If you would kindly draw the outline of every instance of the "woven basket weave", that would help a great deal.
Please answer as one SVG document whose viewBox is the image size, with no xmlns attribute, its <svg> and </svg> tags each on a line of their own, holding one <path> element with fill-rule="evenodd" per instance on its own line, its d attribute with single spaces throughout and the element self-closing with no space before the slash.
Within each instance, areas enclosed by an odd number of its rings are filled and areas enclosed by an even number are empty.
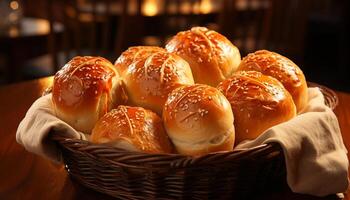
<svg viewBox="0 0 350 200">
<path fill-rule="evenodd" d="M 282 149 L 277 143 L 265 144 L 247 150 L 212 154 L 196 158 L 175 154 L 151 154 L 135 152 L 130 152 L 116 148 L 93 144 L 87 141 L 64 138 L 58 134 L 51 134 L 53 139 L 57 142 L 61 149 L 67 171 L 74 178 L 82 184 L 94 190 L 122 199 L 218 199 L 247 198 L 252 194 L 270 190 L 278 188 L 285 180 L 286 174 Z M 338 104 L 338 98 L 332 90 L 314 83 L 309 83 L 309 86 L 318 86 L 324 95 L 326 104 L 333 109 Z"/>
</svg>

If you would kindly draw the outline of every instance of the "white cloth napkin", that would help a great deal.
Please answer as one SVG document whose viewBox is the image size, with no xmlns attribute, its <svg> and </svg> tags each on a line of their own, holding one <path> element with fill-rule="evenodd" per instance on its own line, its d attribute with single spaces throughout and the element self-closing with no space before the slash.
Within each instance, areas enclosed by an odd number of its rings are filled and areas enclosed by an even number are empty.
<svg viewBox="0 0 350 200">
<path fill-rule="evenodd" d="M 62 162 L 62 158 L 60 152 L 57 148 L 57 145 L 52 141 L 48 137 L 50 132 L 53 131 L 56 133 L 64 134 L 65 137 L 72 138 L 81 139 L 85 140 L 86 138 L 84 134 L 75 130 L 69 125 L 56 117 L 52 108 L 51 94 L 41 97 L 35 101 L 27 112 L 25 117 L 20 123 L 16 135 L 16 139 L 19 144 L 23 145 L 26 150 L 42 156 L 47 158 L 55 162 Z"/>
<path fill-rule="evenodd" d="M 287 181 L 289 186 L 293 192 L 322 196 L 343 192 L 348 188 L 348 166 L 349 164 L 346 147 L 344 146 L 338 122 L 336 117 L 332 110 L 324 104 L 324 97 L 318 88 L 308 88 L 309 100 L 307 107 L 296 117 L 284 123 L 282 123 L 271 128 L 254 140 L 241 142 L 236 148 L 236 150 L 250 148 L 265 143 L 276 142 L 280 144 L 284 151 L 287 173 Z"/>
<path fill-rule="evenodd" d="M 275 142 L 279 143 L 283 148 L 286 162 L 287 174 L 287 181 L 290 187 L 294 192 L 322 196 L 343 192 L 348 188 L 348 164 L 347 151 L 343 143 L 337 119 L 332 110 L 325 106 L 323 96 L 318 88 L 309 88 L 309 102 L 307 108 L 296 117 L 289 121 L 278 125 L 271 128 L 259 137 L 251 141 L 246 141 L 238 145 L 236 149 L 244 149 L 253 147 L 264 143 Z M 25 117 L 19 125 L 16 135 L 17 141 L 21 144 L 29 151 L 45 157 L 57 162 L 62 161 L 59 151 L 54 143 L 48 139 L 48 135 L 52 129 L 57 133 L 66 134 L 66 137 L 86 139 L 85 135 L 76 131 L 66 123 L 55 117 L 52 107 L 51 95 L 46 95 L 37 100 L 28 111 Z"/>
</svg>

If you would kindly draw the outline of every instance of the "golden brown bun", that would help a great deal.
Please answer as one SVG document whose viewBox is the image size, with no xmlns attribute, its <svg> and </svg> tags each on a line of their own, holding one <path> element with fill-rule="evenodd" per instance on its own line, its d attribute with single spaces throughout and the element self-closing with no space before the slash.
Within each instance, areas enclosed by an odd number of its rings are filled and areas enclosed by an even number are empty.
<svg viewBox="0 0 350 200">
<path fill-rule="evenodd" d="M 188 63 L 180 57 L 174 54 L 166 52 L 164 49 L 157 47 L 133 47 L 125 51 L 117 61 L 115 65 L 118 70 L 121 71 L 126 90 L 128 94 L 128 105 L 139 106 L 155 111 L 157 114 L 161 114 L 165 102 L 170 92 L 177 87 L 188 84 L 194 84 L 192 73 Z"/>
<path fill-rule="evenodd" d="M 133 46 L 135 47 L 130 47 L 120 55 L 120 57 L 116 60 L 114 65 L 115 65 L 117 70 L 121 76 L 123 76 L 125 71 L 129 68 L 130 65 L 141 60 L 145 59 L 151 55 L 152 54 L 159 51 L 167 51 L 163 48 L 162 48 L 154 46 Z"/>
<path fill-rule="evenodd" d="M 85 133 L 90 134 L 93 127 L 97 120 L 115 106 L 123 102 L 123 96 L 120 87 L 120 81 L 119 76 L 113 65 L 107 60 L 101 57 L 94 57 L 87 56 L 83 57 L 75 57 L 69 62 L 59 71 L 55 75 L 53 84 L 52 97 L 55 112 L 57 116 L 77 130 Z"/>
<path fill-rule="evenodd" d="M 114 109 L 102 117 L 96 124 L 93 130 L 92 129 L 91 142 L 100 144 L 104 143 L 108 145 L 132 151 L 146 152 L 151 153 L 172 153 L 172 147 L 168 137 L 165 132 L 163 126 L 161 119 L 153 112 L 140 107 L 121 106 L 116 109 Z"/>
<path fill-rule="evenodd" d="M 272 77 L 263 75 L 262 73 L 254 71 L 241 71 L 233 74 L 232 77 L 222 82 L 218 85 L 218 89 L 225 95 L 231 104 L 232 110 L 234 114 L 235 118 L 236 143 L 239 143 L 244 140 L 249 139 L 253 139 L 257 137 L 266 130 L 271 127 L 280 123 L 287 121 L 296 116 L 296 108 L 292 98 L 288 91 L 283 86 L 279 81 Z"/>
<path fill-rule="evenodd" d="M 170 40 L 166 46 L 166 49 L 170 52 L 175 53 L 185 59 L 189 64 L 192 70 L 195 82 L 210 85 L 216 87 L 218 83 L 227 78 L 234 72 L 235 72 L 240 62 L 241 58 L 238 48 L 233 45 L 226 37 L 216 32 L 203 27 L 193 27 L 191 30 L 180 32 Z"/>
<path fill-rule="evenodd" d="M 163 111 L 163 119 L 166 130 L 169 136 L 179 153 L 181 154 L 194 156 L 207 154 L 212 152 L 232 150 L 234 145 L 235 135 L 233 123 L 234 120 L 230 104 L 223 94 L 216 89 L 210 86 L 199 84 L 195 84 L 197 85 L 185 86 L 176 89 L 169 95 Z"/>
<path fill-rule="evenodd" d="M 298 66 L 289 59 L 279 54 L 265 50 L 260 50 L 253 53 L 249 54 L 244 58 L 239 66 L 238 70 L 243 70 L 247 71 L 254 70 L 273 77 L 280 81 L 289 92 L 292 96 L 296 106 L 298 112 L 303 109 L 306 105 L 308 101 L 307 84 L 303 73 Z"/>
</svg>

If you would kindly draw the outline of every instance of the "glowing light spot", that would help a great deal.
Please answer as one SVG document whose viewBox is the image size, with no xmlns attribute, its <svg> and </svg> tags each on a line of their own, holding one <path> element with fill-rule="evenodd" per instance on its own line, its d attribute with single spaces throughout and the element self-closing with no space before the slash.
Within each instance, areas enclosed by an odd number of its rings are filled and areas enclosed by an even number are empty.
<svg viewBox="0 0 350 200">
<path fill-rule="evenodd" d="M 19 8 L 19 5 L 17 1 L 11 1 L 10 4 L 9 3 L 11 9 L 16 10 Z"/>
<path fill-rule="evenodd" d="M 146 16 L 154 16 L 158 14 L 159 10 L 158 3 L 157 5 L 157 0 L 146 0 L 143 5 L 142 8 L 142 13 Z"/>
<path fill-rule="evenodd" d="M 209 0 L 203 0 L 200 5 L 200 12 L 204 14 L 207 14 L 211 12 L 213 8 L 212 7 L 212 2 Z"/>
</svg>

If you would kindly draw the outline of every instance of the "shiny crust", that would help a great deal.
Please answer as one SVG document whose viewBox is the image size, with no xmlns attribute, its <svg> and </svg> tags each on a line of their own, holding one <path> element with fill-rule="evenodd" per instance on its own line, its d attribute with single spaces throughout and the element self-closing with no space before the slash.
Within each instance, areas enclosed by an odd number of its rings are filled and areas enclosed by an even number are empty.
<svg viewBox="0 0 350 200">
<path fill-rule="evenodd" d="M 137 62 L 140 60 L 146 59 L 148 57 L 152 54 L 159 51 L 165 51 L 165 49 L 159 47 L 153 46 L 133 46 L 135 47 L 130 47 L 120 55 L 120 57 L 116 60 L 114 65 L 115 65 L 117 70 L 122 77 L 124 74 L 124 73 L 132 63 Z"/>
<path fill-rule="evenodd" d="M 295 103 L 298 111 L 302 110 L 306 105 L 308 100 L 307 87 L 305 77 L 303 73 L 298 66 L 289 59 L 279 54 L 265 50 L 260 50 L 253 53 L 249 54 L 244 58 L 239 66 L 238 71 L 243 70 L 247 71 L 254 70 L 273 77 L 280 81 L 289 92 L 292 96 Z"/>
<path fill-rule="evenodd" d="M 111 109 L 115 105 L 123 102 L 121 91 L 119 91 L 119 76 L 117 72 L 109 61 L 101 57 L 96 57 L 87 56 L 83 57 L 75 57 L 60 70 L 56 74 L 54 78 L 52 93 L 52 99 L 56 115 L 77 130 L 86 133 L 90 133 L 96 121 Z"/>
<path fill-rule="evenodd" d="M 140 107 L 121 106 L 116 109 L 112 110 L 101 118 L 96 124 L 92 132 L 91 141 L 99 144 L 104 143 L 111 146 L 137 151 L 152 153 L 172 153 L 172 147 L 168 137 L 165 132 L 163 126 L 161 119 L 153 112 Z"/>
<path fill-rule="evenodd" d="M 128 105 L 140 106 L 151 110 L 159 114 L 161 114 L 164 104 L 170 92 L 176 88 L 183 85 L 194 84 L 194 82 L 190 67 L 187 62 L 180 57 L 174 54 L 166 52 L 164 49 L 157 47 L 132 47 L 122 54 L 118 59 L 115 65 L 118 71 L 121 71 L 126 90 L 128 94 Z"/>
<path fill-rule="evenodd" d="M 201 83 L 213 86 L 215 87 L 218 83 L 230 76 L 237 68 L 240 62 L 241 58 L 238 48 L 233 45 L 226 37 L 212 30 L 202 27 L 195 27 L 190 30 L 180 32 L 170 40 L 166 46 L 167 51 L 175 53 L 185 59 L 190 65 L 196 83 Z"/>
<path fill-rule="evenodd" d="M 175 89 L 169 96 L 163 110 L 163 119 L 166 130 L 177 150 L 181 154 L 196 156 L 218 151 L 227 151 L 232 150 L 235 138 L 233 122 L 234 120 L 230 104 L 223 94 L 216 89 L 210 86 L 199 84 L 189 86 L 185 86 Z"/>
<path fill-rule="evenodd" d="M 226 96 L 231 105 L 233 113 L 235 117 L 236 143 L 240 142 L 247 139 L 254 139 L 257 137 L 267 129 L 280 123 L 287 121 L 296 116 L 296 108 L 292 98 L 288 91 L 283 86 L 279 81 L 272 77 L 263 75 L 262 73 L 254 71 L 241 71 L 233 74 L 232 77 L 222 82 L 218 85 L 218 89 Z"/>
</svg>

